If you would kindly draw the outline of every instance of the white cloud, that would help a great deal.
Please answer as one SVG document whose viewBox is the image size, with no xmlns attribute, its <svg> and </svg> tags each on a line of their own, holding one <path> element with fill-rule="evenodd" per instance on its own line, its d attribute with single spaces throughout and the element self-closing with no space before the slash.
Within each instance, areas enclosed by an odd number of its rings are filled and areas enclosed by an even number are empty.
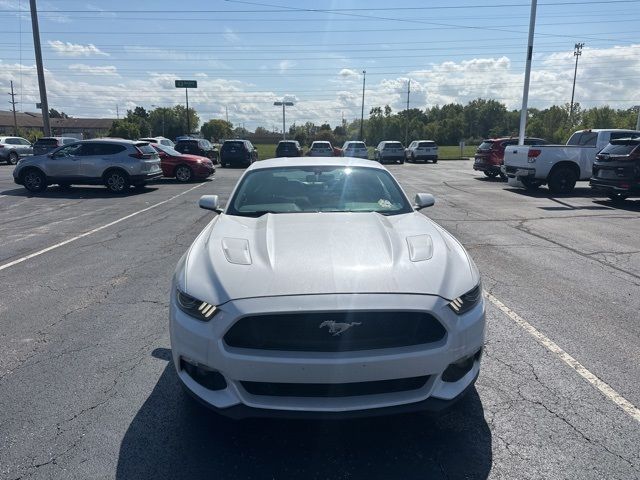
<svg viewBox="0 0 640 480">
<path fill-rule="evenodd" d="M 296 62 L 295 62 L 291 60 L 283 60 L 278 63 L 280 73 L 283 73 L 296 65 Z"/>
<path fill-rule="evenodd" d="M 226 41 L 230 43 L 235 43 L 239 42 L 240 38 L 231 28 L 227 27 L 226 27 L 224 31 L 224 32 L 223 36 Z"/>
<path fill-rule="evenodd" d="M 342 77 L 356 77 L 360 76 L 360 73 L 355 70 L 347 68 L 344 68 L 340 70 L 339 75 Z"/>
<path fill-rule="evenodd" d="M 319 86 L 286 84 L 281 91 L 260 87 L 260 71 L 254 78 L 244 81 L 216 77 L 215 69 L 208 70 L 199 63 L 191 78 L 198 78 L 198 89 L 189 90 L 189 103 L 198 111 L 202 122 L 212 118 L 225 118 L 225 106 L 228 107 L 229 120 L 236 125 L 243 123 L 250 130 L 260 125 L 270 128 L 281 125 L 282 109 L 271 105 L 287 91 L 286 99 L 295 102 L 295 106 L 287 109 L 287 125 L 312 121 L 318 124 L 328 121 L 332 126 L 338 124 L 342 113 L 348 121 L 360 117 L 362 78 L 341 74 L 340 66 Z M 520 58 L 497 57 L 443 62 L 397 76 L 368 75 L 365 102 L 365 116 L 373 106 L 390 105 L 395 113 L 406 107 L 407 80 L 411 79 L 411 107 L 424 109 L 433 105 L 456 102 L 464 104 L 478 97 L 495 99 L 505 103 L 509 109 L 519 109 L 522 92 L 523 66 Z M 130 77 L 110 66 L 95 67 L 76 62 L 78 66 L 64 72 L 46 72 L 49 101 L 52 107 L 75 116 L 115 117 L 115 104 L 119 105 L 121 112 L 138 104 L 150 109 L 151 104 L 169 106 L 184 103 L 184 91 L 175 89 L 174 80 L 184 76 L 170 71 L 148 73 Z M 640 44 L 596 50 L 585 48 L 579 64 L 575 99 L 585 107 L 608 104 L 615 108 L 626 108 L 640 103 L 635 83 L 640 75 Z M 530 107 L 541 108 L 570 101 L 574 59 L 571 50 L 554 54 L 535 57 L 531 83 Z M 9 88 L 9 80 L 22 77 L 22 85 L 16 84 L 15 89 L 24 91 L 22 109 L 37 102 L 38 83 L 34 66 L 0 62 L 0 90 Z M 279 72 L 280 65 L 267 65 L 266 72 Z M 225 69 L 225 76 L 233 72 Z M 328 92 L 320 90 L 324 84 Z M 200 75 L 204 70 L 209 76 Z"/>
<path fill-rule="evenodd" d="M 79 44 L 75 44 L 68 42 L 64 42 L 57 40 L 53 41 L 49 40 L 48 43 L 55 52 L 63 56 L 76 57 L 84 56 L 86 57 L 94 55 L 109 56 L 109 54 L 101 50 L 92 44 L 85 45 Z"/>
<path fill-rule="evenodd" d="M 72 64 L 67 67 L 71 70 L 92 75 L 120 76 L 117 72 L 117 68 L 114 66 L 94 66 L 83 64 Z"/>
</svg>

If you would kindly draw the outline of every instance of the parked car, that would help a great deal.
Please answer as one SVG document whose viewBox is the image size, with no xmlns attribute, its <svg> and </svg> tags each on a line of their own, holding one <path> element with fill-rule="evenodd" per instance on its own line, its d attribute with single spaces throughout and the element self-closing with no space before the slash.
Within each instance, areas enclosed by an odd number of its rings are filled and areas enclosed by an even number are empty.
<svg viewBox="0 0 640 480">
<path fill-rule="evenodd" d="M 347 157 L 359 158 L 368 159 L 368 151 L 367 147 L 365 143 L 361 141 L 346 141 L 342 148 L 342 156 Z"/>
<path fill-rule="evenodd" d="M 33 145 L 33 155 L 42 155 L 47 153 L 61 146 L 70 144 L 79 141 L 75 138 L 69 137 L 40 137 Z"/>
<path fill-rule="evenodd" d="M 0 138 L 0 160 L 4 161 L 8 164 L 12 165 L 16 165 L 20 158 L 33 154 L 32 144 L 27 140 L 21 137 L 11 137 L 5 136 Z"/>
<path fill-rule="evenodd" d="M 381 141 L 375 149 L 374 152 L 374 160 L 375 160 L 382 164 L 391 162 L 403 164 L 405 160 L 405 150 L 401 142 L 397 141 Z"/>
<path fill-rule="evenodd" d="M 507 146 L 518 145 L 518 138 L 510 137 L 504 137 L 502 138 L 491 138 L 483 140 L 475 153 L 474 170 L 481 171 L 489 178 L 494 178 L 499 175 L 503 180 L 507 178 L 506 174 L 500 170 L 504 162 L 504 153 Z M 526 137 L 524 141 L 525 145 L 546 145 L 550 143 L 543 139 L 530 137 Z"/>
<path fill-rule="evenodd" d="M 471 390 L 479 373 L 485 333 L 485 307 L 478 269 L 460 243 L 450 233 L 417 211 L 436 202 L 431 194 L 417 194 L 413 206 L 391 174 L 383 167 L 367 160 L 350 158 L 267 159 L 246 169 L 224 209 L 216 195 L 204 195 L 199 206 L 218 213 L 179 261 L 172 280 L 169 309 L 171 350 L 178 379 L 192 396 L 224 415 L 232 417 L 254 416 L 377 415 L 447 407 Z"/>
<path fill-rule="evenodd" d="M 195 155 L 183 154 L 168 146 L 160 144 L 151 144 L 158 154 L 160 160 L 163 176 L 168 177 L 174 177 L 180 182 L 188 182 L 197 179 L 205 179 L 214 174 L 215 170 L 213 163 L 209 158 Z"/>
<path fill-rule="evenodd" d="M 334 149 L 329 141 L 313 141 L 310 148 L 306 156 L 317 157 L 330 157 L 334 156 Z"/>
<path fill-rule="evenodd" d="M 239 140 L 225 140 L 220 150 L 220 162 L 222 167 L 233 166 L 249 166 L 254 162 L 259 160 L 259 156 L 257 150 L 250 141 L 237 139 Z"/>
<path fill-rule="evenodd" d="M 589 180 L 592 175 L 592 167 L 598 153 L 612 140 L 640 136 L 640 131 L 616 129 L 589 129 L 576 131 L 569 139 L 565 145 L 511 146 L 505 149 L 504 170 L 508 177 L 509 185 L 516 187 L 523 186 L 527 189 L 533 190 L 547 183 L 550 191 L 554 193 L 567 193 L 573 190 L 577 180 Z"/>
<path fill-rule="evenodd" d="M 413 163 L 417 161 L 426 161 L 430 160 L 434 163 L 437 163 L 438 159 L 438 147 L 435 141 L 429 140 L 416 140 L 418 141 L 413 141 L 405 151 L 406 157 L 406 161 Z"/>
<path fill-rule="evenodd" d="M 207 157 L 216 163 L 218 159 L 218 150 L 206 139 L 187 138 L 178 141 L 173 148 L 180 153 Z"/>
<path fill-rule="evenodd" d="M 174 147 L 175 143 L 171 140 L 167 138 L 162 136 L 157 136 L 159 137 L 151 137 L 138 139 L 141 141 L 146 141 L 152 144 L 159 144 L 170 147 Z"/>
<path fill-rule="evenodd" d="M 162 176 L 159 157 L 155 149 L 148 143 L 121 139 L 104 138 L 99 139 L 80 141 L 59 148 L 47 154 L 25 158 L 18 163 L 13 173 L 15 183 L 22 185 L 28 190 L 35 193 L 44 191 L 48 185 L 57 184 L 61 187 L 67 188 L 74 184 L 79 185 L 104 185 L 113 193 L 124 193 L 129 186 L 142 187 L 149 181 Z"/>
<path fill-rule="evenodd" d="M 613 140 L 598 154 L 594 163 L 590 185 L 593 190 L 606 194 L 613 202 L 622 201 L 629 197 L 640 197 L 640 138 L 623 138 Z"/>
<path fill-rule="evenodd" d="M 292 140 L 283 140 L 278 142 L 275 153 L 275 157 L 298 157 L 303 155 L 303 150 L 298 141 Z"/>
</svg>

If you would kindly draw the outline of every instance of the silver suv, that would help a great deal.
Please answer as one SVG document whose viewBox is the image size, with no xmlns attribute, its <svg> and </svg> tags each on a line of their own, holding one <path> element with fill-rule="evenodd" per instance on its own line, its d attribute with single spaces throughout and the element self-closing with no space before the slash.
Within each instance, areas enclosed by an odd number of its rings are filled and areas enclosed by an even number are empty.
<svg viewBox="0 0 640 480">
<path fill-rule="evenodd" d="M 27 140 L 21 137 L 17 137 L 0 137 L 0 160 L 4 161 L 8 164 L 15 165 L 21 157 L 31 155 L 33 152 L 32 144 Z"/>
<path fill-rule="evenodd" d="M 73 184 L 92 185 L 104 185 L 113 193 L 124 193 L 130 185 L 141 188 L 149 181 L 161 177 L 162 173 L 158 153 L 148 142 L 104 138 L 77 142 L 57 149 L 45 155 L 34 156 L 20 160 L 13 173 L 14 181 L 32 192 L 43 192 L 49 184 L 57 184 L 61 187 L 68 188 Z"/>
</svg>

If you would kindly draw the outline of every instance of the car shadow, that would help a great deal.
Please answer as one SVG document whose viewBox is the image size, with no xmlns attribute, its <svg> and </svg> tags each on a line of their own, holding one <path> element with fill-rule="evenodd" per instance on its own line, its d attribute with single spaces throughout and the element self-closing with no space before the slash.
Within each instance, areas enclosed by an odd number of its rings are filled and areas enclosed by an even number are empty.
<svg viewBox="0 0 640 480">
<path fill-rule="evenodd" d="M 232 421 L 219 416 L 196 403 L 182 391 L 167 349 L 156 349 L 152 355 L 170 360 L 155 387 L 132 421 L 121 443 L 117 469 L 117 480 L 134 479 L 255 478 L 397 478 L 412 479 L 455 478 L 486 479 L 492 464 L 492 449 L 491 432 L 484 418 L 483 406 L 475 389 L 448 411 L 437 414 L 418 414 L 345 421 L 255 420 Z"/>
<path fill-rule="evenodd" d="M 15 188 L 10 190 L 0 191 L 0 195 L 20 197 L 44 197 L 70 199 L 101 198 L 113 198 L 128 197 L 140 195 L 158 190 L 161 185 L 187 185 L 212 181 L 213 177 L 207 179 L 184 183 L 179 182 L 175 179 L 169 178 L 163 178 L 148 184 L 142 189 L 131 188 L 125 192 L 116 194 L 110 192 L 104 187 L 99 185 L 93 186 L 74 186 L 65 189 L 55 185 L 50 186 L 43 192 L 35 194 L 22 187 Z"/>
<path fill-rule="evenodd" d="M 474 180 L 490 183 L 506 183 L 506 180 L 499 176 L 493 177 L 481 176 L 483 177 L 477 176 L 472 178 L 476 179 Z"/>
<path fill-rule="evenodd" d="M 633 200 L 631 199 L 623 200 L 625 201 L 615 202 L 608 200 L 601 199 L 599 200 L 594 200 L 594 203 L 607 207 L 611 209 L 621 210 L 633 212 L 640 212 L 640 199 Z"/>
<path fill-rule="evenodd" d="M 70 188 L 64 189 L 54 185 L 49 187 L 43 192 L 37 193 L 33 193 L 23 188 L 18 188 L 0 192 L 0 195 L 20 197 L 32 197 L 72 199 L 101 198 L 115 198 L 141 195 L 158 189 L 153 186 L 148 186 L 143 189 L 139 189 L 131 188 L 125 192 L 116 194 L 108 191 L 105 187 L 99 186 L 84 186 L 80 187 L 73 186 Z"/>
</svg>

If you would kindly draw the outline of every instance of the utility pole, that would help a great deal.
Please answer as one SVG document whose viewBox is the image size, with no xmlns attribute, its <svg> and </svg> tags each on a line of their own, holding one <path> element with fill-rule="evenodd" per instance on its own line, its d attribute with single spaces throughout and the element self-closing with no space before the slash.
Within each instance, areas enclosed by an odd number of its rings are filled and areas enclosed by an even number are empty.
<svg viewBox="0 0 640 480">
<path fill-rule="evenodd" d="M 225 106 L 226 122 L 229 123 L 228 116 L 228 108 L 229 107 Z"/>
<path fill-rule="evenodd" d="M 30 5 L 34 45 L 36 61 L 41 104 L 43 123 L 44 136 L 47 137 L 51 136 L 51 131 L 49 117 L 49 113 L 45 80 L 42 58 L 40 38 L 39 27 L 37 13 L 36 0 L 30 0 Z"/>
<path fill-rule="evenodd" d="M 575 65 L 574 74 L 572 93 L 570 107 L 570 116 L 569 118 L 571 123 L 573 116 L 574 97 L 576 81 L 578 61 L 579 57 L 582 53 L 582 49 L 585 44 L 583 43 L 576 43 L 574 46 Z"/>
<path fill-rule="evenodd" d="M 408 144 L 408 138 L 409 118 L 409 114 L 410 92 L 410 87 L 411 81 L 410 79 L 408 80 L 407 95 L 406 118 L 405 121 L 405 148 Z"/>
<path fill-rule="evenodd" d="M 522 107 L 521 110 L 519 130 L 519 138 L 518 145 L 524 145 L 527 117 L 528 113 L 527 109 L 530 77 L 531 65 L 533 50 L 534 35 L 536 16 L 537 0 L 532 0 L 531 5 L 529 30 L 525 72 Z"/>
<path fill-rule="evenodd" d="M 18 129 L 16 113 L 16 106 L 15 95 L 13 85 L 13 81 L 10 81 L 11 88 L 11 92 L 8 94 L 11 96 L 11 100 L 8 102 L 12 104 L 12 106 L 14 125 L 14 135 L 18 137 Z"/>
<path fill-rule="evenodd" d="M 360 130 L 360 141 L 363 141 L 363 124 L 364 108 L 365 90 L 366 74 L 366 70 L 363 70 L 363 80 L 362 101 L 361 115 Z"/>
<path fill-rule="evenodd" d="M 119 119 L 119 107 L 117 103 L 116 105 L 116 109 L 117 119 Z"/>
</svg>

